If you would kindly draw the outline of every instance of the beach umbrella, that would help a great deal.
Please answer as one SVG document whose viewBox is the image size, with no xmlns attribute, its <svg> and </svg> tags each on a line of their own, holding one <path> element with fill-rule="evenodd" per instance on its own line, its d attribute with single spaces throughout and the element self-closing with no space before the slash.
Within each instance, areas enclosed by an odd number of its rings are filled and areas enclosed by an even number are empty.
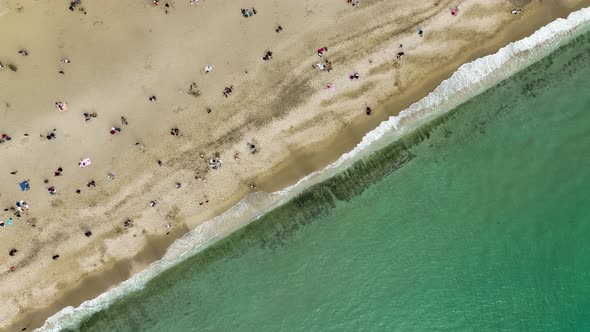
<svg viewBox="0 0 590 332">
<path fill-rule="evenodd" d="M 30 186 L 28 180 L 27 180 L 20 182 L 19 185 L 22 191 L 26 191 L 30 189 Z"/>
</svg>

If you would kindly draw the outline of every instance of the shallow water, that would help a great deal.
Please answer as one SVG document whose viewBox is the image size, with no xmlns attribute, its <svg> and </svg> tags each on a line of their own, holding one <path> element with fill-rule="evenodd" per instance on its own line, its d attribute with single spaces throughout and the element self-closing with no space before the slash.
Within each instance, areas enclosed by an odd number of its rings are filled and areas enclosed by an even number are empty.
<svg viewBox="0 0 590 332">
<path fill-rule="evenodd" d="M 524 71 L 475 98 L 450 113 L 329 180 L 311 188 L 286 205 L 154 279 L 144 290 L 131 294 L 85 321 L 80 329 L 85 331 L 328 330 L 590 330 L 586 314 L 590 309 L 590 248 L 585 244 L 590 234 L 590 152 L 590 34 L 585 34 Z"/>
</svg>

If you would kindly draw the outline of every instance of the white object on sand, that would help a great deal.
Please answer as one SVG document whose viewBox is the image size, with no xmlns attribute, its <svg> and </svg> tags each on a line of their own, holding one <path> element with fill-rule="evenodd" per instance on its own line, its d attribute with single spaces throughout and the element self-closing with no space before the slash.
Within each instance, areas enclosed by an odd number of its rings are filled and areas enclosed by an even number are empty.
<svg viewBox="0 0 590 332">
<path fill-rule="evenodd" d="M 56 108 L 61 112 L 66 112 L 68 111 L 68 107 L 67 102 L 57 102 L 56 104 Z"/>
<path fill-rule="evenodd" d="M 212 66 L 209 64 L 207 64 L 204 69 L 205 71 L 205 73 L 209 73 L 212 69 Z"/>
<path fill-rule="evenodd" d="M 79 164 L 80 168 L 84 168 L 90 165 L 91 165 L 91 161 L 90 158 L 86 158 L 82 160 L 81 160 Z"/>
</svg>

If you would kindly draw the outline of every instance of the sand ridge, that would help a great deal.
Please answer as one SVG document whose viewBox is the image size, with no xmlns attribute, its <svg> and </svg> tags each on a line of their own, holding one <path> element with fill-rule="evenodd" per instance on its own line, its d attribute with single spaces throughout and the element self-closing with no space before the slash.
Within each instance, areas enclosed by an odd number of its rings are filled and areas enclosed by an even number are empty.
<svg viewBox="0 0 590 332">
<path fill-rule="evenodd" d="M 27 313 L 50 305 L 62 294 L 95 272 L 111 269 L 118 262 L 128 259 L 129 265 L 111 280 L 115 283 L 142 269 L 149 260 L 133 260 L 154 237 L 168 238 L 167 243 L 234 204 L 257 184 L 256 190 L 280 188 L 285 182 L 275 172 L 278 164 L 291 163 L 301 176 L 318 164 L 295 157 L 302 149 L 311 151 L 334 136 L 353 143 L 361 129 L 401 110 L 380 108 L 388 100 L 413 93 L 441 68 L 454 68 L 465 51 L 481 48 L 509 22 L 526 19 L 536 7 L 553 6 L 567 15 L 569 6 L 585 3 L 570 1 L 552 5 L 533 3 L 518 17 L 509 13 L 513 7 L 506 1 L 426 1 L 416 4 L 403 1 L 365 0 L 358 9 L 342 1 L 283 1 L 251 3 L 258 11 L 252 18 L 241 17 L 240 6 L 230 1 L 202 1 L 196 7 L 184 2 L 169 2 L 168 15 L 162 1 L 156 8 L 148 1 L 122 3 L 109 0 L 98 3 L 81 3 L 87 13 L 69 11 L 63 2 L 8 1 L 9 13 L 0 19 L 0 28 L 12 33 L 0 46 L 0 62 L 17 65 L 18 71 L 0 70 L 0 133 L 5 132 L 13 138 L 0 146 L 0 208 L 9 207 L 22 198 L 30 205 L 30 212 L 0 231 L 0 280 L 4 286 L 0 291 L 3 300 L 0 327 Z M 329 73 L 311 67 L 328 58 L 335 68 Z M 57 101 L 68 101 L 69 112 L 58 112 L 53 105 Z M 31 191 L 21 192 L 17 182 L 30 178 Z M 77 166 L 80 159 L 90 157 L 94 163 L 83 170 Z M 208 162 L 213 158 L 223 161 L 220 169 L 212 170 Z M 459 16 L 450 15 L 449 7 L 460 4 Z M 329 49 L 321 58 L 314 52 L 324 45 Z M 374 109 L 373 120 L 364 115 L 367 105 Z M 262 58 L 266 51 L 273 51 L 273 58 L 265 63 Z M 122 133 L 109 135 L 111 126 L 121 127 Z M 223 88 L 233 86 L 230 97 L 223 97 Z M 97 113 L 97 117 L 85 122 L 84 113 Z M 257 154 L 250 154 L 248 142 L 257 145 Z M 3 221 L 12 216 L 12 211 L 1 211 Z M 63 176 L 52 176 L 57 167 L 63 167 Z M 426 31 L 423 39 L 416 34 L 419 25 Z M 349 80 L 349 74 L 359 72 L 360 80 Z M 181 130 L 178 136 L 169 135 L 171 127 Z M 50 195 L 46 189 L 54 185 L 58 194 Z M 17 50 L 27 49 L 29 56 L 18 56 Z M 124 220 L 133 220 L 133 227 L 124 228 Z M 20 250 L 13 256 L 6 255 L 12 247 Z M 56 140 L 44 138 L 55 129 Z M 213 71 L 206 73 L 203 68 L 210 63 Z M 127 118 L 129 125 L 121 124 L 120 116 Z M 402 59 L 395 58 L 400 51 L 406 53 Z M 154 103 L 147 99 L 152 95 L 158 96 Z M 93 179 L 97 187 L 85 186 Z M 74 304 L 66 301 L 54 307 Z M 157 249 L 151 259 L 162 254 Z M 333 84 L 334 92 L 325 88 Z"/>
</svg>

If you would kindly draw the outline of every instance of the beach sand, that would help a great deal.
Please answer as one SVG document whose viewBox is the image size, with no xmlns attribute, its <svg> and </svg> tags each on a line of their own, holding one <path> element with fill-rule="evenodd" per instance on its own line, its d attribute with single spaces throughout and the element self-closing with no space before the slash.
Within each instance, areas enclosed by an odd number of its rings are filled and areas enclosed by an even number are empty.
<svg viewBox="0 0 590 332">
<path fill-rule="evenodd" d="M 40 327 L 45 319 L 67 305 L 75 306 L 106 291 L 161 257 L 173 240 L 224 211 L 254 190 L 271 191 L 282 189 L 315 170 L 322 168 L 356 145 L 365 133 L 429 93 L 463 63 L 490 53 L 579 8 L 590 5 L 590 0 L 528 1 L 422 1 L 364 0 L 357 9 L 344 1 L 266 1 L 237 4 L 233 1 L 169 2 L 153 6 L 151 1 L 82 3 L 83 11 L 68 11 L 68 2 L 6 1 L 7 13 L 0 17 L 0 29 L 6 32 L 0 47 L 0 61 L 6 68 L 0 71 L 0 130 L 13 138 L 0 145 L 0 209 L 13 207 L 16 201 L 25 200 L 31 209 L 17 219 L 12 211 L 0 211 L 1 221 L 13 217 L 13 225 L 0 228 L 0 299 L 0 328 L 11 330 Z M 331 72 L 317 70 L 313 65 L 328 59 L 334 64 Z M 258 12 L 252 17 L 242 17 L 240 8 L 247 5 Z M 17 183 L 29 179 L 31 190 L 22 192 Z M 68 112 L 59 112 L 53 104 L 67 101 Z M 218 157 L 223 166 L 211 170 L 209 160 Z M 80 169 L 78 161 L 91 157 L 92 165 Z M 329 49 L 320 59 L 315 51 L 324 45 Z M 449 7 L 460 5 L 459 15 L 452 17 Z M 524 4 L 522 13 L 513 16 L 509 11 Z M 273 59 L 264 62 L 265 51 L 273 51 Z M 232 94 L 224 98 L 222 91 L 232 85 Z M 115 125 L 121 132 L 111 136 L 108 130 Z M 172 127 L 181 130 L 179 136 L 169 135 Z M 98 113 L 86 123 L 84 113 Z M 58 167 L 63 167 L 63 176 L 53 176 Z M 54 186 L 58 192 L 51 196 L 46 189 Z M 369 117 L 364 113 L 367 105 L 374 110 Z M 356 71 L 361 77 L 357 80 L 348 79 Z M 256 144 L 256 154 L 250 151 L 248 144 Z M 213 67 L 208 74 L 203 70 L 208 63 Z M 424 37 L 418 36 L 418 26 L 424 29 Z M 132 227 L 123 227 L 127 219 L 133 222 Z M 128 126 L 121 123 L 120 116 L 127 118 Z M 29 56 L 16 54 L 24 48 Z M 19 250 L 12 256 L 7 255 L 11 249 Z M 45 137 L 54 131 L 56 139 Z M 96 187 L 85 185 L 94 179 Z"/>
</svg>

